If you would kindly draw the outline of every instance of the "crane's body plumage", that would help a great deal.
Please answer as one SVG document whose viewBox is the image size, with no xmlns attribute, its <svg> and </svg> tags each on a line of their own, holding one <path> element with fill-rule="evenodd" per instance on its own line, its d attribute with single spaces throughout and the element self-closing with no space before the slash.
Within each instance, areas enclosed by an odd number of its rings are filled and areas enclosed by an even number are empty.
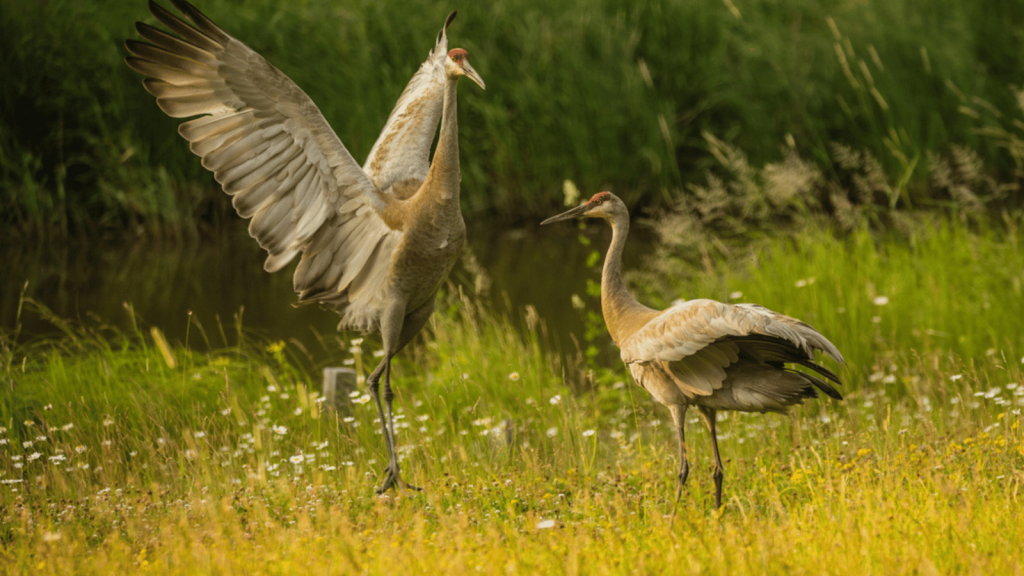
<svg viewBox="0 0 1024 576">
<path fill-rule="evenodd" d="M 691 405 L 700 409 L 714 440 L 716 411 L 721 410 L 785 413 L 788 407 L 816 397 L 818 389 L 835 399 L 843 398 L 825 379 L 840 383 L 835 374 L 815 362 L 815 352 L 822 352 L 838 362 L 844 361 L 837 348 L 808 324 L 755 304 L 727 304 L 704 298 L 680 302 L 663 311 L 654 310 L 638 302 L 627 290 L 621 274 L 622 255 L 629 227 L 629 215 L 623 203 L 611 193 L 603 192 L 594 196 L 588 203 L 546 220 L 544 224 L 571 218 L 596 217 L 608 220 L 613 234 L 602 272 L 601 299 L 603 316 L 609 331 L 635 381 L 670 410 L 678 430 L 680 451 L 680 492 L 688 474 L 684 436 L 685 412 Z M 721 505 L 722 467 L 716 440 L 713 444 L 716 462 L 716 507 Z M 817 372 L 821 377 L 784 367 L 786 363 L 796 363 Z"/>
<path fill-rule="evenodd" d="M 459 257 L 466 235 L 459 204 L 460 177 L 457 120 L 457 81 L 463 75 L 484 87 L 463 49 L 448 51 L 446 32 L 456 13 L 449 15 L 430 53 L 403 91 L 363 166 L 358 165 L 311 99 L 289 78 L 184 0 L 170 0 L 192 25 L 150 0 L 150 12 L 174 34 L 140 22 L 135 27 L 147 43 L 129 39 L 127 65 L 148 77 L 143 83 L 165 113 L 176 118 L 200 117 L 183 123 L 178 130 L 229 195 L 240 217 L 250 219 L 249 232 L 268 253 L 264 268 L 270 273 L 280 270 L 301 253 L 293 281 L 301 303 L 319 302 L 341 314 L 339 328 L 382 333 L 386 357 L 367 380 L 378 405 L 391 458 L 382 490 L 402 485 L 394 449 L 389 366 L 391 358 L 419 332 L 433 310 L 435 294 Z M 387 414 L 379 403 L 378 386 L 383 374 Z M 440 121 L 440 135 L 432 163 L 429 150 Z"/>
</svg>

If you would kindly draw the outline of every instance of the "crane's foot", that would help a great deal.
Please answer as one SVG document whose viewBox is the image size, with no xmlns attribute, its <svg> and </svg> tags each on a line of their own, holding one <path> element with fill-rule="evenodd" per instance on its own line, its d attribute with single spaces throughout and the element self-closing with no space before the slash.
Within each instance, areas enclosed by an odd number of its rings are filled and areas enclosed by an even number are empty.
<svg viewBox="0 0 1024 576">
<path fill-rule="evenodd" d="M 397 466 L 388 465 L 384 470 L 385 476 L 383 483 L 376 490 L 376 495 L 381 495 L 393 489 L 404 495 L 406 490 L 417 491 L 422 491 L 422 488 L 409 484 L 401 479 L 400 472 Z"/>
</svg>

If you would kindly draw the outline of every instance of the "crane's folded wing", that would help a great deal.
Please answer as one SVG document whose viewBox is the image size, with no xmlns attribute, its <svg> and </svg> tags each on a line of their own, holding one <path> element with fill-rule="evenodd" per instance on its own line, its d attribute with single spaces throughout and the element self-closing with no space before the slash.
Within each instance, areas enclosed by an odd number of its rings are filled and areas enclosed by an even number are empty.
<svg viewBox="0 0 1024 576">
<path fill-rule="evenodd" d="M 673 362 L 692 356 L 717 341 L 747 337 L 764 337 L 765 344 L 761 347 L 770 353 L 773 339 L 783 341 L 806 354 L 806 359 L 813 360 L 814 350 L 821 350 L 841 363 L 842 357 L 837 349 L 822 335 L 805 323 L 752 304 L 730 305 L 707 299 L 697 299 L 680 303 L 664 311 L 622 343 L 621 358 L 625 363 L 646 362 L 658 360 Z"/>
</svg>

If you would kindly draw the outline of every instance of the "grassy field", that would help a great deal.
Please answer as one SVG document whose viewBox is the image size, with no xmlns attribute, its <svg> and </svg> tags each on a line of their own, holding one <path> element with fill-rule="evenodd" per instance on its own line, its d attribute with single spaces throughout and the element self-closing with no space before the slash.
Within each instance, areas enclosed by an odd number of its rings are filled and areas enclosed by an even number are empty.
<svg viewBox="0 0 1024 576">
<path fill-rule="evenodd" d="M 0 339 L 3 366 L 0 401 L 0 571 L 8 573 L 391 573 L 596 573 L 1021 574 L 1024 527 L 1018 519 L 1024 475 L 1024 339 L 1017 325 L 1022 297 L 1024 246 L 1011 217 L 996 232 L 978 232 L 959 220 L 928 221 L 906 237 L 873 238 L 865 232 L 839 237 L 820 227 L 749 250 L 749 258 L 649 271 L 648 297 L 663 304 L 678 296 L 754 301 L 808 320 L 833 340 L 846 355 L 844 402 L 815 401 L 787 417 L 727 414 L 719 429 L 726 462 L 725 509 L 714 512 L 709 443 L 695 418 L 690 427 L 692 473 L 681 503 L 674 509 L 675 443 L 668 415 L 631 382 L 622 366 L 550 354 L 543 322 L 530 310 L 501 319 L 454 292 L 445 296 L 425 340 L 403 354 L 395 367 L 399 436 L 406 479 L 425 488 L 421 493 L 375 497 L 372 490 L 385 460 L 374 411 L 361 383 L 335 411 L 324 406 L 307 352 L 293 343 L 246 339 L 239 326 L 193 326 L 190 341 L 209 343 L 215 351 L 201 354 L 183 343 L 167 343 L 159 330 L 133 323 L 74 325 L 53 318 L 65 335 L 16 345 L 13 326 Z M 376 361 L 373 342 L 336 337 L 319 344 L 361 371 Z M 27 301 L 22 314 L 47 314 L 39 304 Z"/>
<path fill-rule="evenodd" d="M 365 158 L 399 92 L 423 58 L 449 9 L 460 8 L 451 43 L 467 48 L 489 87 L 486 93 L 464 86 L 460 100 L 464 209 L 469 213 L 508 221 L 548 213 L 557 204 L 562 180 L 571 177 L 585 190 L 610 188 L 630 204 L 649 208 L 677 203 L 716 161 L 707 134 L 744 150 L 754 165 L 776 162 L 792 149 L 820 168 L 827 182 L 843 189 L 853 189 L 833 142 L 869 155 L 902 194 L 900 203 L 945 200 L 949 192 L 935 185 L 929 154 L 944 155 L 956 146 L 971 150 L 996 182 L 1016 184 L 1024 167 L 1019 96 L 1024 8 L 1015 2 L 993 7 L 962 0 L 892 0 L 823 4 L 817 1 L 725 0 L 580 1 L 500 0 L 484 8 L 433 2 L 342 0 L 203 0 L 197 6 L 292 77 L 316 101 L 356 158 Z M 0 0 L 0 77 L 0 212 L 1 236 L 67 237 L 112 234 L 162 238 L 195 238 L 230 212 L 229 203 L 174 131 L 178 122 L 164 117 L 124 62 L 123 39 L 135 37 L 134 20 L 152 21 L 142 0 L 57 0 L 42 3 Z M 867 196 L 856 201 L 885 204 L 889 198 Z"/>
</svg>

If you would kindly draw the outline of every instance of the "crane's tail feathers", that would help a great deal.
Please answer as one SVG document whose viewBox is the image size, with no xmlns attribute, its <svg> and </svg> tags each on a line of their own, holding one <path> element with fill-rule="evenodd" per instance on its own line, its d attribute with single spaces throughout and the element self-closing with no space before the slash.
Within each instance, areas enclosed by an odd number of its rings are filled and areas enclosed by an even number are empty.
<svg viewBox="0 0 1024 576">
<path fill-rule="evenodd" d="M 818 373 L 837 384 L 842 385 L 842 383 L 836 374 L 824 367 L 810 360 L 802 359 L 791 359 L 787 361 L 799 364 Z"/>
<path fill-rule="evenodd" d="M 804 372 L 801 372 L 791 369 L 786 368 L 787 371 L 796 373 L 805 378 L 812 384 L 831 398 L 838 400 L 843 400 L 842 395 L 832 386 L 823 380 L 817 377 Z M 818 397 L 815 393 L 812 397 Z"/>
</svg>

